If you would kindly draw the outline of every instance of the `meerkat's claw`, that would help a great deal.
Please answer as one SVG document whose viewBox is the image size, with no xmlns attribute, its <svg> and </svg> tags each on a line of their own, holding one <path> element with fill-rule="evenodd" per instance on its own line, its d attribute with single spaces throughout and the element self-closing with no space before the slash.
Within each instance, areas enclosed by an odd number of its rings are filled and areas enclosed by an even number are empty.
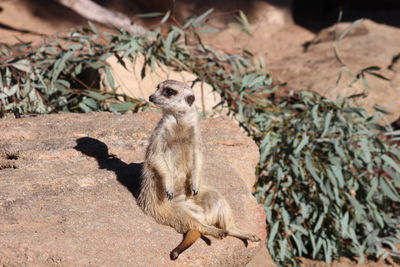
<svg viewBox="0 0 400 267">
<path fill-rule="evenodd" d="M 193 196 L 198 194 L 199 193 L 199 189 L 197 188 L 193 188 L 192 190 L 192 194 Z"/>
<path fill-rule="evenodd" d="M 219 239 L 222 239 L 226 237 L 228 233 L 225 231 L 223 231 L 223 232 L 219 234 Z"/>
<path fill-rule="evenodd" d="M 215 236 L 215 237 L 222 240 L 224 238 L 228 235 L 228 232 L 224 230 L 220 229 L 219 230 L 218 232 Z"/>
<path fill-rule="evenodd" d="M 172 200 L 174 196 L 173 192 L 167 191 L 166 192 L 167 198 L 168 200 Z"/>
<path fill-rule="evenodd" d="M 211 227 L 213 228 L 208 228 L 206 233 L 204 234 L 212 236 L 217 239 L 222 239 L 228 235 L 228 231 L 225 231 L 227 230 Z"/>
<path fill-rule="evenodd" d="M 249 240 L 253 242 L 258 242 L 262 240 L 256 235 L 252 234 L 251 234 L 251 238 Z"/>
<path fill-rule="evenodd" d="M 248 240 L 254 242 L 258 242 L 262 240 L 256 235 L 254 234 L 246 234 L 244 237 L 245 240 Z"/>
</svg>

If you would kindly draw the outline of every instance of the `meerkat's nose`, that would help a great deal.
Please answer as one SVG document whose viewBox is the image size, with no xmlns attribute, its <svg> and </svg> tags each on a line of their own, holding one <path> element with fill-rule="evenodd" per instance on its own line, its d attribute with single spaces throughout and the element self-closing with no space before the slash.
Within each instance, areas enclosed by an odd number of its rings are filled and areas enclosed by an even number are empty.
<svg viewBox="0 0 400 267">
<path fill-rule="evenodd" d="M 155 98 L 153 94 L 149 96 L 149 100 L 150 102 L 154 102 L 154 98 Z"/>
</svg>

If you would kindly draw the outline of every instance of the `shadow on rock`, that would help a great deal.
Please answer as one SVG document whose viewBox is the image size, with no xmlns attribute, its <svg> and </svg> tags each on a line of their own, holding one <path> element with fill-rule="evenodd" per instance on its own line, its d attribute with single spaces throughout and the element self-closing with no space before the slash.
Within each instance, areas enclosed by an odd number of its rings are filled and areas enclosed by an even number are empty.
<svg viewBox="0 0 400 267">
<path fill-rule="evenodd" d="M 132 193 L 135 198 L 137 198 L 139 193 L 141 182 L 141 175 L 143 163 L 132 163 L 128 164 L 124 162 L 112 154 L 109 154 L 107 145 L 104 143 L 96 139 L 88 137 L 84 137 L 76 140 L 77 144 L 74 148 L 78 151 L 88 156 L 95 158 L 97 161 L 100 169 L 104 169 L 112 171 L 116 174 L 118 181 L 123 185 Z"/>
</svg>

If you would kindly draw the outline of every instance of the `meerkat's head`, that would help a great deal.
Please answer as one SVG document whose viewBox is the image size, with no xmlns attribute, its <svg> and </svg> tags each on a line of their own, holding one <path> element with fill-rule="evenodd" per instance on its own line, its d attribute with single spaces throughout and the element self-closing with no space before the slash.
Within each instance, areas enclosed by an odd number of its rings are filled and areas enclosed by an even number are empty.
<svg viewBox="0 0 400 267">
<path fill-rule="evenodd" d="M 185 83 L 174 80 L 167 80 L 160 83 L 157 87 L 157 91 L 149 97 L 149 101 L 162 108 L 164 111 L 174 113 L 186 113 L 186 111 L 194 109 L 194 103 L 195 97 L 191 88 Z"/>
</svg>

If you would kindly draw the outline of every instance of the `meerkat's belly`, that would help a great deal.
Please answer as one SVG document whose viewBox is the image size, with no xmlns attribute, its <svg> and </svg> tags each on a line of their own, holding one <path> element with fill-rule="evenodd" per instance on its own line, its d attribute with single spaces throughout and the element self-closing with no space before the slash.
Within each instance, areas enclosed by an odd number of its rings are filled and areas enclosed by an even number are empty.
<svg viewBox="0 0 400 267">
<path fill-rule="evenodd" d="M 175 146 L 171 146 L 171 154 L 172 162 L 174 166 L 174 168 L 177 173 L 185 176 L 190 173 L 193 167 L 193 148 L 191 144 L 182 144 Z"/>
<path fill-rule="evenodd" d="M 188 188 L 189 184 L 187 183 L 187 179 L 191 176 L 193 168 L 194 159 L 193 154 L 193 146 L 188 143 L 182 142 L 180 143 L 175 143 L 178 145 L 171 146 L 169 152 L 171 160 L 172 166 L 174 185 L 175 194 L 178 195 L 184 193 Z"/>
</svg>

